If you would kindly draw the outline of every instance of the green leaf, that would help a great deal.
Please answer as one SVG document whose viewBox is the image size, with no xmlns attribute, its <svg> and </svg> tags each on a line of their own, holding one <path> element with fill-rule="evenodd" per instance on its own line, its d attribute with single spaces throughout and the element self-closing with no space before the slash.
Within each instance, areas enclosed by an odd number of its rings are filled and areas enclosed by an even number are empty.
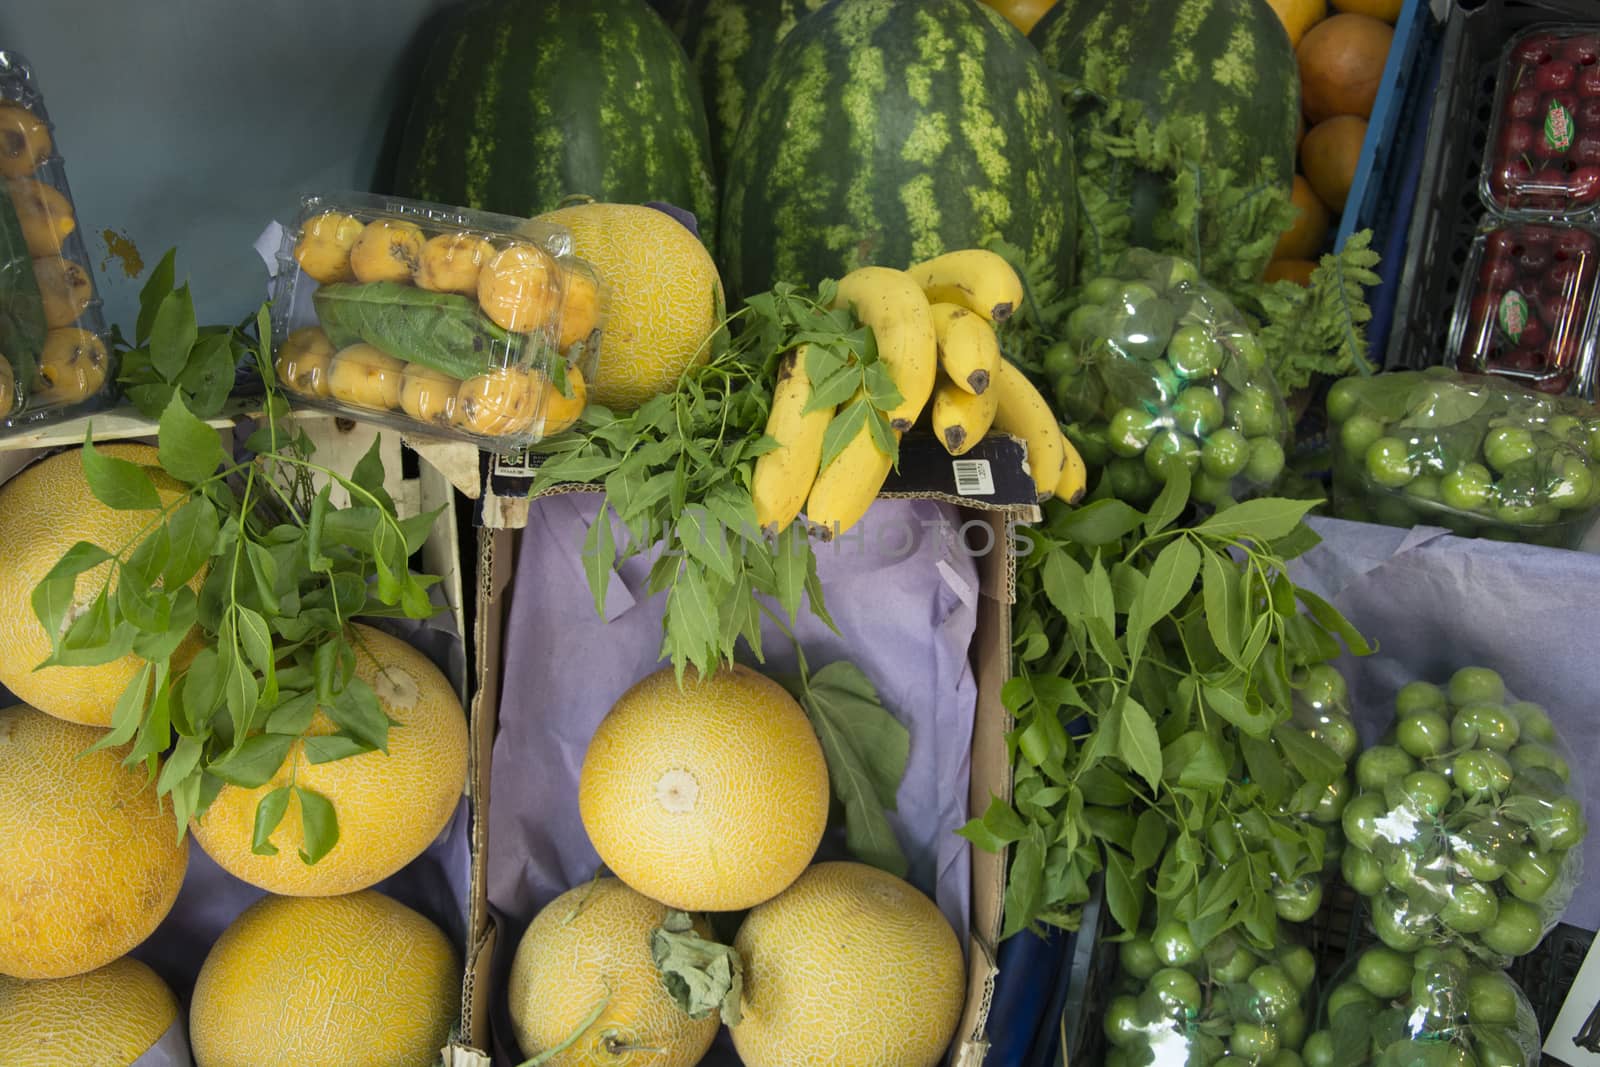
<svg viewBox="0 0 1600 1067">
<path fill-rule="evenodd" d="M 1066 552 L 1053 546 L 1048 549 L 1040 572 L 1043 589 L 1052 607 L 1065 618 L 1071 619 L 1083 612 L 1088 599 L 1087 588 L 1087 575 L 1081 566 Z"/>
<path fill-rule="evenodd" d="M 734 558 L 724 529 L 712 518 L 708 509 L 701 505 L 689 505 L 679 516 L 676 529 L 678 538 L 691 560 L 697 562 L 729 583 L 736 581 Z"/>
<path fill-rule="evenodd" d="M 1168 840 L 1168 827 L 1162 812 L 1154 809 L 1148 809 L 1140 814 L 1132 843 L 1132 856 L 1135 868 L 1140 871 L 1147 870 L 1154 866 Z"/>
<path fill-rule="evenodd" d="M 1044 872 L 1047 855 L 1047 844 L 1040 829 L 1036 828 L 1018 844 L 1011 865 L 1005 893 L 1005 921 L 1002 931 L 1002 938 L 1009 937 L 1025 928 L 1031 917 L 1039 911 L 1043 902 Z"/>
<path fill-rule="evenodd" d="M 235 628 L 241 644 L 250 662 L 265 675 L 273 674 L 276 657 L 273 648 L 271 635 L 267 622 L 258 612 L 242 605 L 237 607 Z"/>
<path fill-rule="evenodd" d="M 175 394 L 162 413 L 159 426 L 158 455 L 161 468 L 180 481 L 193 485 L 209 479 L 227 459 L 216 430 L 190 413 L 180 396 Z"/>
<path fill-rule="evenodd" d="M 325 523 L 331 507 L 332 482 L 325 482 L 312 501 L 306 526 L 306 546 L 307 564 L 312 571 L 326 572 L 332 568 L 333 561 L 323 553 L 323 538 Z"/>
<path fill-rule="evenodd" d="M 96 740 L 92 750 L 124 746 L 133 739 L 138 729 L 148 700 L 151 680 L 154 667 L 149 663 L 144 663 L 119 696 L 111 717 L 109 731 Z"/>
<path fill-rule="evenodd" d="M 30 599 L 34 614 L 54 644 L 58 644 L 67 612 L 72 606 L 78 576 L 113 558 L 109 552 L 89 542 L 78 541 L 69 548 L 31 592 Z"/>
<path fill-rule="evenodd" d="M 958 833 L 969 841 L 988 852 L 997 852 L 1026 836 L 1027 826 L 1023 820 L 1009 804 L 997 797 L 991 797 L 989 805 L 982 817 L 970 820 Z"/>
<path fill-rule="evenodd" d="M 1203 598 L 1207 628 L 1218 651 L 1228 660 L 1236 665 L 1243 666 L 1242 651 L 1244 611 L 1239 570 L 1231 558 L 1215 551 L 1207 551 L 1203 558 Z"/>
<path fill-rule="evenodd" d="M 1246 735 L 1239 739 L 1240 748 L 1250 777 L 1261 790 L 1263 799 L 1275 807 L 1288 798 L 1289 782 L 1279 753 L 1271 743 L 1260 738 Z"/>
<path fill-rule="evenodd" d="M 791 624 L 796 621 L 806 582 L 808 562 L 812 557 L 812 550 L 806 532 L 797 524 L 792 524 L 778 535 L 772 555 L 774 575 L 775 595 Z"/>
<path fill-rule="evenodd" d="M 333 734 L 304 738 L 304 750 L 308 762 L 314 765 L 338 760 L 374 751 L 374 746 L 355 738 L 340 734 Z"/>
<path fill-rule="evenodd" d="M 866 427 L 868 415 L 872 408 L 869 400 L 864 396 L 859 396 L 842 408 L 829 423 L 824 433 L 819 470 L 825 470 L 837 457 L 851 440 Z"/>
<path fill-rule="evenodd" d="M 161 507 L 160 498 L 145 469 L 139 465 L 128 460 L 104 454 L 94 448 L 92 438 L 86 435 L 84 446 L 80 456 L 87 484 L 95 498 L 108 507 L 117 510 L 155 510 Z"/>
<path fill-rule="evenodd" d="M 132 650 L 142 658 L 152 661 L 163 661 L 171 657 L 189 636 L 197 620 L 198 602 L 193 590 L 186 587 L 180 587 L 168 600 L 168 615 L 165 629 L 158 633 L 153 632 L 137 634 L 134 638 Z"/>
<path fill-rule="evenodd" d="M 303 735 L 313 721 L 317 708 L 316 698 L 313 693 L 305 692 L 296 694 L 280 701 L 272 710 L 264 724 L 265 730 L 270 733 L 298 736 Z"/>
<path fill-rule="evenodd" d="M 386 752 L 388 731 L 391 724 L 372 686 L 359 678 L 351 678 L 323 708 L 324 712 L 340 729 L 371 747 Z"/>
<path fill-rule="evenodd" d="M 167 525 L 169 540 L 169 556 L 163 574 L 163 584 L 171 590 L 189 582 L 209 560 L 216 548 L 220 530 L 218 514 L 211 502 L 201 497 L 193 497 L 170 515 Z"/>
<path fill-rule="evenodd" d="M 268 783 L 282 766 L 292 744 L 297 738 L 289 735 L 271 734 L 260 734 L 245 739 L 242 743 L 209 766 L 208 771 L 229 783 L 247 789 L 257 788 Z"/>
<path fill-rule="evenodd" d="M 1318 504 L 1315 500 L 1298 501 L 1279 498 L 1261 498 L 1235 504 L 1218 511 L 1199 525 L 1196 529 L 1215 536 L 1252 540 L 1259 544 L 1265 544 L 1287 535 L 1300 524 L 1305 514 Z"/>
<path fill-rule="evenodd" d="M 1158 787 L 1162 773 L 1162 760 L 1161 747 L 1154 723 L 1145 707 L 1129 695 L 1122 699 L 1122 709 L 1118 753 L 1125 763 L 1148 782 L 1153 789 Z"/>
<path fill-rule="evenodd" d="M 1243 683 L 1222 685 L 1205 682 L 1200 687 L 1206 706 L 1245 733 L 1255 737 L 1266 737 L 1270 731 L 1275 718 L 1270 710 L 1262 707 L 1252 708 L 1243 692 Z"/>
<path fill-rule="evenodd" d="M 584 540 L 581 555 L 585 576 L 592 595 L 596 613 L 603 617 L 616 555 L 615 536 L 610 519 L 610 509 L 603 503 Z"/>
<path fill-rule="evenodd" d="M 855 858 L 903 877 L 909 868 L 885 812 L 895 810 L 897 793 L 909 758 L 910 739 L 908 730 L 885 709 L 873 684 L 858 667 L 841 659 L 813 673 L 803 689 L 802 700 L 823 747 L 833 788 L 845 809 L 846 843 Z"/>
<path fill-rule="evenodd" d="M 295 787 L 294 792 L 300 804 L 304 846 L 300 851 L 300 858 L 308 865 L 313 865 L 321 860 L 339 841 L 338 821 L 334 807 L 330 800 L 321 794 L 305 788 Z"/>
<path fill-rule="evenodd" d="M 170 601 L 160 591 L 140 582 L 124 567 L 122 579 L 117 584 L 115 599 L 117 611 L 125 621 L 147 634 L 164 634 L 168 628 L 170 616 Z"/>
<path fill-rule="evenodd" d="M 1345 771 L 1344 763 L 1337 753 L 1323 743 L 1313 738 L 1304 731 L 1290 724 L 1285 723 L 1277 726 L 1273 731 L 1273 736 L 1290 762 L 1308 782 L 1320 787 L 1328 786 L 1339 778 Z"/>
<path fill-rule="evenodd" d="M 1340 637 L 1353 655 L 1364 656 L 1374 653 L 1376 649 L 1338 610 L 1318 595 L 1308 590 L 1296 586 L 1295 594 L 1313 618 L 1324 628 Z"/>
<path fill-rule="evenodd" d="M 1105 851 L 1106 863 L 1105 892 L 1107 905 L 1113 918 L 1124 931 L 1131 933 L 1138 931 L 1144 907 L 1147 890 L 1142 881 L 1138 878 L 1131 860 L 1118 849 L 1108 847 Z"/>
<path fill-rule="evenodd" d="M 141 290 L 139 298 L 140 309 L 136 321 L 135 343 L 142 347 L 149 340 L 157 314 L 168 294 L 172 291 L 175 281 L 175 262 L 176 248 L 168 250 L 153 270 Z"/>
<path fill-rule="evenodd" d="M 1188 470 L 1180 464 L 1171 473 L 1145 518 L 1144 527 L 1147 536 L 1154 536 L 1181 517 L 1187 506 L 1190 494 L 1191 480 Z"/>
<path fill-rule="evenodd" d="M 1148 631 L 1173 611 L 1191 593 L 1201 565 L 1201 553 L 1188 538 L 1180 536 L 1169 543 L 1155 559 L 1129 619 L 1127 637 L 1130 661 L 1141 657 Z"/>
<path fill-rule="evenodd" d="M 1063 539 L 1090 547 L 1110 544 L 1139 528 L 1145 517 L 1136 510 L 1122 501 L 1108 498 L 1066 512 L 1053 531 Z"/>
<path fill-rule="evenodd" d="M 682 1011 L 694 1020 L 705 1019 L 716 1011 L 725 1025 L 736 1026 L 742 1021 L 743 962 L 733 947 L 703 938 L 695 931 L 692 917 L 674 909 L 668 912 L 661 926 L 652 931 L 650 945 L 652 957 L 669 995 Z"/>
<path fill-rule="evenodd" d="M 720 658 L 721 642 L 720 616 L 716 601 L 708 587 L 704 571 L 692 564 L 686 566 L 673 584 L 668 596 L 665 621 L 666 637 L 675 667 L 686 661 L 692 663 L 702 675 L 709 674 L 715 662 Z"/>
<path fill-rule="evenodd" d="M 385 471 L 381 453 L 382 437 L 374 437 L 370 447 L 353 469 L 348 481 L 370 495 L 370 499 L 352 491 L 350 495 L 352 502 L 360 498 L 369 505 L 374 502 L 391 516 L 396 513 L 394 502 L 385 488 Z"/>
<path fill-rule="evenodd" d="M 287 810 L 291 789 L 286 786 L 273 789 L 259 800 L 255 813 L 252 844 L 252 853 L 263 856 L 275 856 L 278 852 L 277 847 L 271 844 L 270 837 L 281 822 Z"/>
<path fill-rule="evenodd" d="M 185 285 L 169 292 L 162 298 L 151 323 L 149 343 L 152 363 L 161 376 L 170 381 L 179 375 L 187 361 L 198 334 L 194 307 L 189 286 Z"/>
<path fill-rule="evenodd" d="M 1212 790 L 1221 790 L 1227 782 L 1227 767 L 1215 741 L 1209 735 L 1197 730 L 1192 730 L 1180 736 L 1163 749 L 1163 772 L 1170 779 L 1176 774 L 1176 784 L 1183 787 Z"/>
</svg>

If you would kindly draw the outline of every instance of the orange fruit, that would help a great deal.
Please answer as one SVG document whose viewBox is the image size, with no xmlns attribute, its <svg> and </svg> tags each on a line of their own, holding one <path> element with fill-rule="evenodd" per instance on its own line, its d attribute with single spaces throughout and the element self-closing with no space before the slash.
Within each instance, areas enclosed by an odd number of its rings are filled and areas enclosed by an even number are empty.
<svg viewBox="0 0 1600 1067">
<path fill-rule="evenodd" d="M 1308 119 L 1313 125 L 1340 114 L 1370 117 L 1378 92 L 1394 33 L 1393 26 L 1364 14 L 1339 14 L 1320 22 L 1305 35 L 1296 51 L 1302 78 L 1302 103 Z"/>
<path fill-rule="evenodd" d="M 787 888 L 812 859 L 824 831 L 830 799 L 828 772 L 821 746 L 804 711 L 782 686 L 747 668 L 736 666 L 703 679 L 690 670 L 681 689 L 670 668 L 649 675 L 624 694 L 601 722 L 589 746 L 579 775 L 580 819 L 601 859 L 630 889 L 682 911 L 738 911 L 760 904 Z"/>
<path fill-rule="evenodd" d="M 138 1061 L 180 1018 L 177 997 L 147 965 L 127 956 L 94 971 L 68 978 L 25 981 L 0 976 L 0 1062 L 12 1067 L 52 1067 L 63 1064 L 129 1064 Z"/>
<path fill-rule="evenodd" d="M 858 862 L 827 862 L 810 867 L 787 891 L 750 912 L 733 943 L 745 965 L 741 1022 L 730 1031 L 744 1067 L 795 1067 L 802 1064 L 870 1064 L 876 1067 L 936 1067 L 958 1026 L 966 992 L 966 971 L 956 934 L 933 901 L 894 875 Z"/>
<path fill-rule="evenodd" d="M 1028 34 L 1042 17 L 1057 4 L 1058 0 L 982 0 L 983 3 L 999 12 L 1003 16 L 1023 34 Z"/>
<path fill-rule="evenodd" d="M 1273 258 L 1311 258 L 1320 253 L 1326 242 L 1330 225 L 1330 213 L 1302 175 L 1296 174 L 1293 182 L 1292 201 L 1297 210 L 1296 221 L 1281 235 L 1273 253 Z"/>
<path fill-rule="evenodd" d="M 1380 19 L 1392 25 L 1398 21 L 1404 0 L 1331 0 L 1332 5 L 1338 12 L 1347 13 L 1362 14 Z"/>
<path fill-rule="evenodd" d="M 104 736 L 103 731 L 57 719 L 23 705 L 0 710 L 0 974 L 25 979 L 66 978 L 100 968 L 130 952 L 152 933 L 172 908 L 187 870 L 188 842 L 178 842 L 178 829 L 170 802 L 161 803 L 143 773 L 122 767 L 127 748 L 86 751 Z"/>
<path fill-rule="evenodd" d="M 1307 181 L 1318 198 L 1334 211 L 1343 211 L 1357 168 L 1368 125 L 1365 120 L 1355 116 L 1343 115 L 1318 123 L 1307 134 L 1301 148 L 1301 167 Z"/>
<path fill-rule="evenodd" d="M 1277 15 L 1284 26 L 1289 38 L 1291 47 L 1297 47 L 1309 29 L 1327 16 L 1327 0 L 1268 0 L 1269 5 Z"/>
<path fill-rule="evenodd" d="M 1303 286 L 1309 286 L 1312 273 L 1318 265 L 1315 261 L 1299 258 L 1273 259 L 1269 264 L 1263 280 L 1270 283 L 1282 280 L 1292 281 Z"/>
</svg>

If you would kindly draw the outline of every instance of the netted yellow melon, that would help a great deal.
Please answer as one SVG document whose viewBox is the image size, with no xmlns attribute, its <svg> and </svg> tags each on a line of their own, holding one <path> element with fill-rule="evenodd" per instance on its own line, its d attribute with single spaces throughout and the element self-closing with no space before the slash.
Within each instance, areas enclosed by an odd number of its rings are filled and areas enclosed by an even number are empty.
<svg viewBox="0 0 1600 1067">
<path fill-rule="evenodd" d="M 173 906 L 187 868 L 188 842 L 180 843 L 171 805 L 158 804 L 153 785 L 120 765 L 126 749 L 85 752 L 104 735 L 101 731 L 53 718 L 23 705 L 0 710 L 0 974 L 27 979 L 62 978 L 94 970 L 126 954 L 152 933 Z"/>
<path fill-rule="evenodd" d="M 669 668 L 646 677 L 625 693 L 598 727 L 580 771 L 579 800 L 581 819 L 600 857 L 623 882 L 644 895 L 683 911 L 733 911 L 751 907 L 783 891 L 811 861 L 826 825 L 830 783 L 822 749 L 804 711 L 779 684 L 738 665 L 702 680 L 691 669 L 681 689 Z"/>
<path fill-rule="evenodd" d="M 96 970 L 68 978 L 27 981 L 0 976 L 0 1063 L 10 1067 L 127 1067 L 147 1052 L 178 1019 L 178 1002 L 172 991 L 147 965 L 131 958 L 123 958 Z"/>
<path fill-rule="evenodd" d="M 709 338 L 723 315 L 724 291 L 714 263 L 703 245 L 679 221 L 654 208 L 625 204 L 584 204 L 556 210 L 539 218 L 571 230 L 575 254 L 595 267 L 609 292 L 596 377 L 590 384 L 590 402 L 621 411 L 632 410 L 653 396 L 672 390 L 684 370 L 706 361 L 710 354 Z"/>
<path fill-rule="evenodd" d="M 225 785 L 193 830 L 204 852 L 231 874 L 270 892 L 298 896 L 326 896 L 368 888 L 419 856 L 438 835 L 456 810 L 465 785 L 468 740 L 465 713 L 448 680 L 427 657 L 407 643 L 370 627 L 358 625 L 351 627 L 356 654 L 356 677 L 374 688 L 383 711 L 395 722 L 388 732 L 388 752 L 375 751 L 319 764 L 309 762 L 302 741 L 296 741 L 274 779 L 255 789 Z M 300 800 L 292 794 L 283 820 L 270 839 L 278 853 L 264 856 L 252 850 L 255 815 L 259 800 L 272 790 L 289 784 L 318 793 L 331 800 L 339 823 L 339 842 L 315 864 L 306 864 L 299 855 L 305 840 Z M 336 725 L 319 710 L 307 732 L 311 737 L 335 733 Z"/>
<path fill-rule="evenodd" d="M 459 1014 L 462 974 L 457 953 L 442 931 L 425 917 L 383 895 L 368 891 L 337 897 L 311 899 L 268 896 L 250 907 L 232 923 L 208 953 L 195 987 L 190 1014 L 191 1045 L 198 1067 L 433 1067 Z"/>
<path fill-rule="evenodd" d="M 542 1067 L 692 1067 L 701 1060 L 714 1039 L 720 1022 L 714 1013 L 696 1021 L 679 1008 L 667 991 L 651 954 L 651 934 L 665 919 L 668 908 L 635 892 L 615 878 L 603 878 L 562 893 L 536 916 L 517 948 L 510 979 L 509 1009 L 519 1044 L 527 1057 L 554 1054 Z M 712 934 L 703 921 L 696 924 L 700 935 L 709 938 Z"/>
</svg>

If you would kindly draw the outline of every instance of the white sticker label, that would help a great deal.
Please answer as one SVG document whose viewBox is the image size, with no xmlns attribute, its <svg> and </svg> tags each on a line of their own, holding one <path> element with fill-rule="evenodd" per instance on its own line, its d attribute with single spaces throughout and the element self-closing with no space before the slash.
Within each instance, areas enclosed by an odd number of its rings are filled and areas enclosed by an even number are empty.
<svg viewBox="0 0 1600 1067">
<path fill-rule="evenodd" d="M 524 449 L 518 449 L 506 455 L 497 455 L 493 461 L 493 475 L 532 478 L 536 471 L 536 467 L 529 463 L 532 454 Z"/>
<path fill-rule="evenodd" d="M 996 492 L 989 460 L 955 460 L 952 464 L 958 494 L 964 496 L 992 496 Z"/>
</svg>

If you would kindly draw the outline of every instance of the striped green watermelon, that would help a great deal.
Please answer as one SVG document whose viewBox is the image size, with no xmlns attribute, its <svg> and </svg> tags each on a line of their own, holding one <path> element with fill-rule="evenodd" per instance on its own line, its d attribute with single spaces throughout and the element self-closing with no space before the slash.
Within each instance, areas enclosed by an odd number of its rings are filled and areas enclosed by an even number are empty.
<svg viewBox="0 0 1600 1067">
<path fill-rule="evenodd" d="M 665 201 L 693 211 L 706 244 L 712 245 L 717 207 L 704 106 L 683 49 L 662 18 L 642 0 L 476 0 L 454 12 L 433 42 L 399 149 L 394 190 L 399 195 L 527 217 L 553 209 L 568 195 L 588 195 L 599 201 L 633 203 Z"/>
<path fill-rule="evenodd" d="M 972 0 L 835 0 L 800 21 L 781 42 L 740 129 L 725 176 L 721 249 L 724 284 L 744 296 L 783 281 L 810 284 L 872 263 L 900 267 L 948 250 L 977 246 L 998 235 L 1033 257 L 1070 273 L 1074 245 L 1073 176 L 1070 142 L 1048 72 L 1033 47 L 995 11 Z"/>
<path fill-rule="evenodd" d="M 713 161 L 719 174 L 725 173 L 728 155 L 748 104 L 767 71 L 779 43 L 801 17 L 823 6 L 824 0 L 687 0 L 678 24 L 680 36 L 698 77 L 709 120 Z"/>
<path fill-rule="evenodd" d="M 1069 91 L 1082 91 L 1106 101 L 1137 102 L 1143 119 L 1154 125 L 1169 119 L 1189 119 L 1204 137 L 1197 162 L 1202 179 L 1225 167 L 1237 188 L 1274 188 L 1288 196 L 1294 170 L 1297 118 L 1300 112 L 1300 82 L 1296 59 L 1282 24 L 1265 0 L 1061 0 L 1035 26 L 1029 36 Z M 1147 180 L 1133 193 L 1133 243 L 1160 246 L 1152 228 L 1166 193 Z M 1091 155 L 1084 140 L 1085 122 L 1093 120 L 1094 108 L 1080 108 L 1074 120 L 1079 160 Z M 1259 235 L 1234 230 L 1232 241 L 1252 241 Z M 1130 135 L 1130 123 L 1120 122 L 1109 133 Z"/>
</svg>

